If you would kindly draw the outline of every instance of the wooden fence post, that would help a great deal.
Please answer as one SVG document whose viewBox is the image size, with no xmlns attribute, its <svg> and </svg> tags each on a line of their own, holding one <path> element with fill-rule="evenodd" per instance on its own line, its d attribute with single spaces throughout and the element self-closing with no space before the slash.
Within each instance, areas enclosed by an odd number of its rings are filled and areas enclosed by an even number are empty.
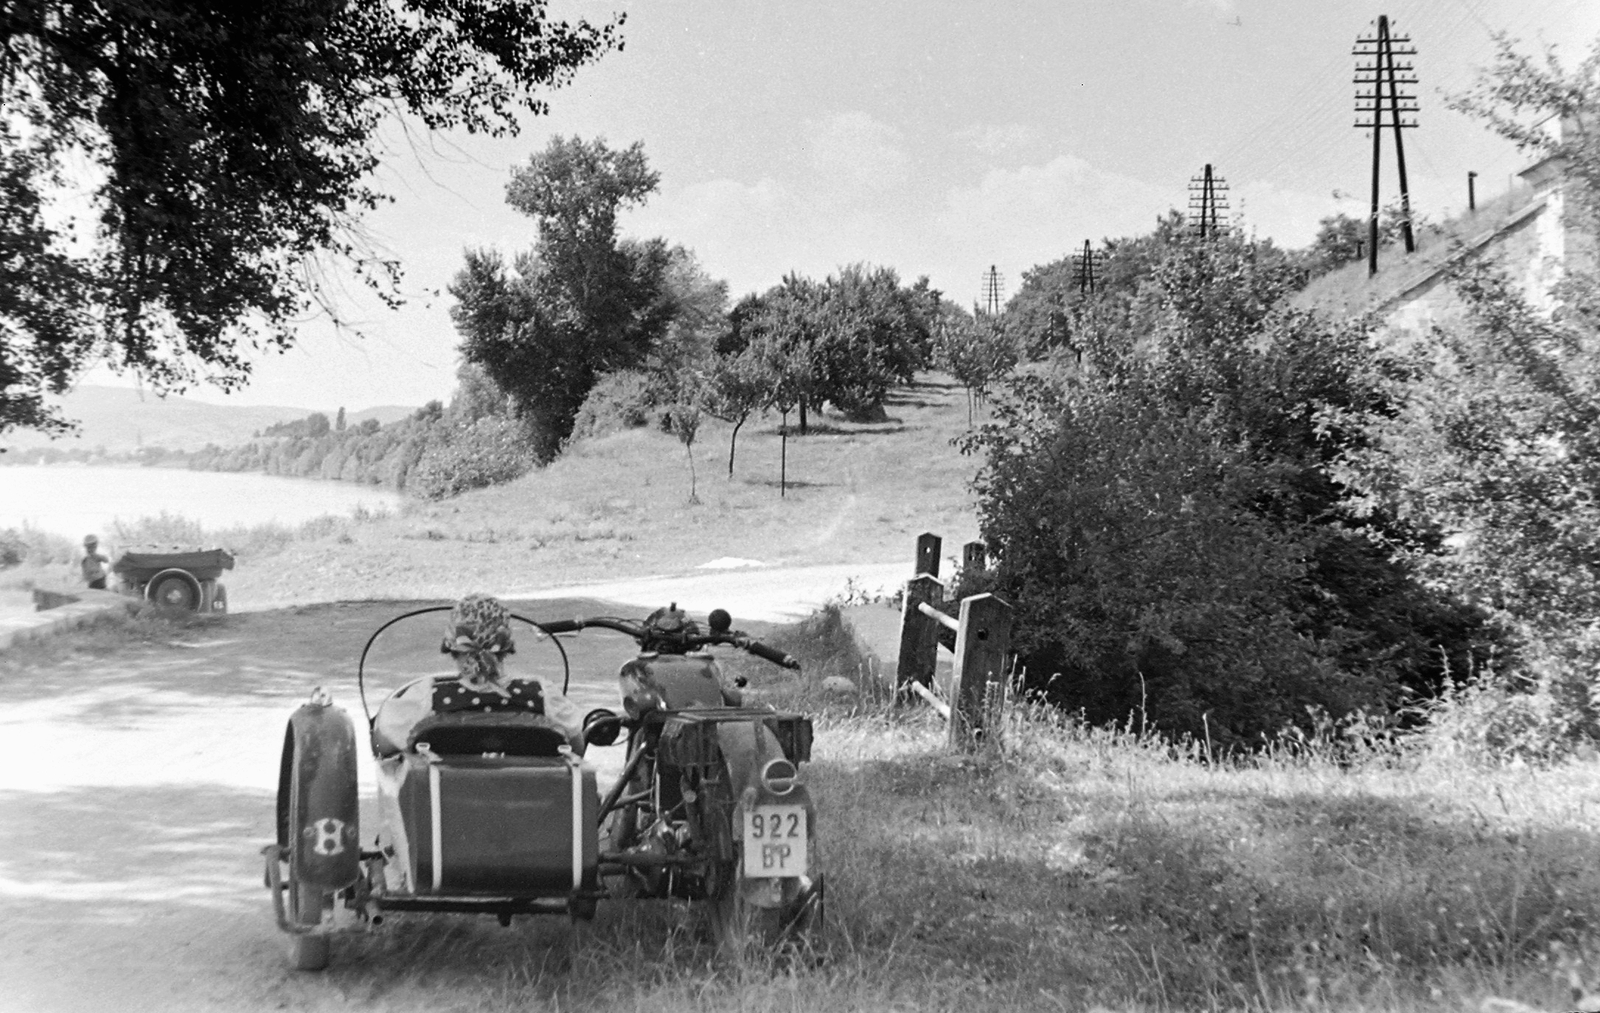
<svg viewBox="0 0 1600 1013">
<path fill-rule="evenodd" d="M 963 551 L 963 570 L 968 573 L 985 569 L 987 564 L 987 556 L 985 544 L 980 541 L 973 541 L 965 544 Z"/>
<path fill-rule="evenodd" d="M 924 533 L 918 537 L 916 545 L 916 561 L 914 573 L 918 576 L 925 575 L 935 577 L 939 576 L 941 543 L 940 537 L 931 533 Z"/>
<path fill-rule="evenodd" d="M 897 695 L 908 695 L 908 684 L 915 682 L 925 686 L 931 683 L 937 667 L 938 636 L 936 621 L 922 614 L 917 607 L 919 601 L 937 605 L 943 601 L 944 591 L 942 584 L 933 576 L 924 573 L 907 582 L 904 596 L 901 634 L 896 674 Z"/>
<path fill-rule="evenodd" d="M 951 717 L 949 723 L 949 748 L 958 751 L 973 751 L 981 743 L 996 740 L 1001 729 L 993 725 L 1005 690 L 1006 662 L 1013 619 L 1012 606 L 991 594 L 982 594 L 962 599 L 951 690 Z"/>
</svg>

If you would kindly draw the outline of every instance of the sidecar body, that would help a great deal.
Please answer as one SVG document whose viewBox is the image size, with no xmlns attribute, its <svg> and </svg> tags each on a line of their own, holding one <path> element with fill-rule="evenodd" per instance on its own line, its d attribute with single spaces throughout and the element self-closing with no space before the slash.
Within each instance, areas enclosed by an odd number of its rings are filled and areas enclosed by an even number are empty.
<svg viewBox="0 0 1600 1013">
<path fill-rule="evenodd" d="M 377 710 L 372 744 L 377 768 L 377 827 L 360 826 L 354 726 L 348 714 L 320 693 L 292 715 L 286 735 L 279 779 L 277 844 L 266 849 L 266 876 L 280 927 L 292 936 L 291 959 L 301 969 L 319 969 L 329 961 L 328 937 L 341 931 L 381 923 L 385 911 L 441 911 L 494 914 L 507 923 L 513 915 L 542 913 L 591 918 L 599 896 L 598 796 L 595 773 L 582 760 L 583 743 L 543 713 L 471 710 L 424 716 L 399 741 L 384 733 L 398 724 L 385 711 L 405 711 L 412 686 L 395 693 Z"/>
</svg>

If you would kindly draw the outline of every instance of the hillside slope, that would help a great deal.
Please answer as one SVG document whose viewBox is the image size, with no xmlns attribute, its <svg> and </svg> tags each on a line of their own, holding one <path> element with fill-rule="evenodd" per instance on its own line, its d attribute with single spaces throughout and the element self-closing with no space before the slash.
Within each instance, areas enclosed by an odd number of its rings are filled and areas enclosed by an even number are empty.
<svg viewBox="0 0 1600 1013">
<path fill-rule="evenodd" d="M 338 535 L 292 542 L 268 560 L 242 559 L 231 580 L 235 602 L 293 603 L 344 598 L 450 596 L 472 589 L 530 592 L 559 585 L 693 572 L 709 564 L 760 568 L 904 562 L 910 570 L 916 534 L 929 530 L 943 537 L 945 557 L 959 557 L 961 544 L 978 535 L 971 483 L 981 461 L 962 455 L 951 441 L 967 430 L 966 393 L 938 376 L 892 393 L 886 423 L 854 424 L 829 416 L 819 417 L 808 436 L 783 439 L 777 416 L 751 420 L 740 432 L 734 477 L 727 477 L 729 425 L 708 420 L 694 446 L 697 502 L 690 503 L 690 469 L 684 447 L 673 437 L 653 429 L 637 429 L 576 443 L 553 464 L 509 484 L 434 503 L 419 503 L 399 516 L 343 527 Z M 780 473 L 787 458 L 787 488 L 780 490 Z"/>
</svg>

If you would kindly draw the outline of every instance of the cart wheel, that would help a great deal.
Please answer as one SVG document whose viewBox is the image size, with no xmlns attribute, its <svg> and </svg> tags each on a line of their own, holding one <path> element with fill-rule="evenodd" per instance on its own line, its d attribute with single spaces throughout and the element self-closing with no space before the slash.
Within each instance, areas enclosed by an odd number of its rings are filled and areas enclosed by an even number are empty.
<svg viewBox="0 0 1600 1013">
<path fill-rule="evenodd" d="M 160 606 L 197 612 L 202 600 L 202 591 L 199 581 L 187 571 L 179 568 L 173 568 L 161 572 L 152 577 L 146 587 L 146 598 Z"/>
<path fill-rule="evenodd" d="M 294 970 L 307 971 L 320 971 L 326 969 L 330 961 L 331 950 L 329 937 L 325 935 L 306 935 L 290 935 L 289 948 L 289 963 Z"/>
</svg>

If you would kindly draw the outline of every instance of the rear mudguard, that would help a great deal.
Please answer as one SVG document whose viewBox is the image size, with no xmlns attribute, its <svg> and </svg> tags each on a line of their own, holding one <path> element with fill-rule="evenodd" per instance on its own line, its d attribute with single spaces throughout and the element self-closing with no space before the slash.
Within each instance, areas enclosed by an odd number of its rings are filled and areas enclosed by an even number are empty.
<svg viewBox="0 0 1600 1013">
<path fill-rule="evenodd" d="M 352 721 L 343 708 L 312 702 L 297 709 L 288 722 L 281 763 L 277 803 L 277 825 L 279 853 L 289 860 L 296 881 L 332 892 L 354 884 L 360 873 L 360 841 L 355 736 Z M 292 787 L 297 776 L 299 785 L 298 798 Z"/>
<path fill-rule="evenodd" d="M 802 805 L 807 815 L 808 838 L 816 836 L 816 812 L 807 785 L 798 782 L 788 793 L 780 795 L 767 788 L 759 775 L 769 760 L 786 758 L 778 740 L 765 725 L 757 721 L 731 722 L 717 724 L 718 746 L 725 761 L 736 806 L 733 830 L 735 842 L 742 838 L 743 811 L 750 806 L 765 804 Z"/>
</svg>

